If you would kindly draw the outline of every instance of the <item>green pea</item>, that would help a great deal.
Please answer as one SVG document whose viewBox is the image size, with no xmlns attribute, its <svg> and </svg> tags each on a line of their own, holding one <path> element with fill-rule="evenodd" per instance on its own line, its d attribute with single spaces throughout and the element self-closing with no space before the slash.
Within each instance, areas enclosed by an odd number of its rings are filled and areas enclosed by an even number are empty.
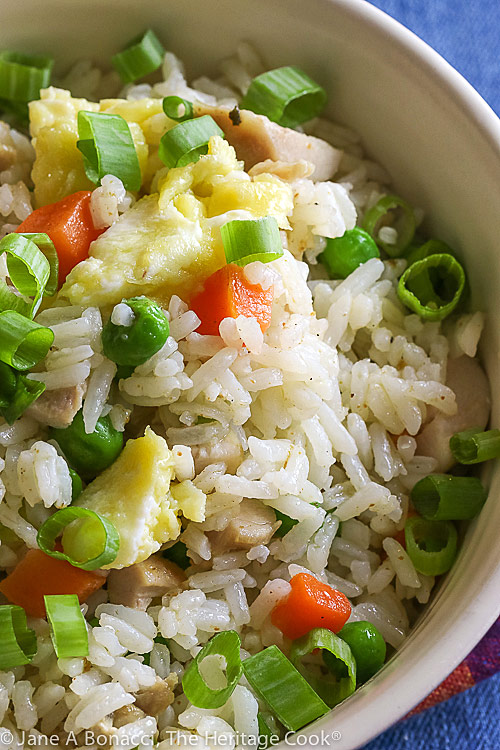
<svg viewBox="0 0 500 750">
<path fill-rule="evenodd" d="M 113 463 L 120 453 L 123 446 L 123 434 L 114 429 L 108 416 L 99 418 L 93 433 L 86 434 L 81 409 L 76 415 L 71 425 L 63 429 L 53 428 L 49 429 L 49 435 L 57 442 L 71 467 L 86 480 L 91 479 Z"/>
<path fill-rule="evenodd" d="M 360 621 L 346 624 L 339 632 L 338 636 L 342 638 L 349 646 L 356 662 L 357 668 L 357 683 L 364 683 L 378 671 L 384 663 L 386 656 L 386 644 L 380 633 L 376 627 L 367 621 Z"/>
<path fill-rule="evenodd" d="M 350 275 L 356 268 L 370 259 L 380 257 L 379 249 L 369 233 L 358 227 L 346 231 L 342 237 L 327 239 L 325 249 L 319 259 L 325 266 L 331 278 L 339 278 L 343 279 Z"/>
<path fill-rule="evenodd" d="M 169 334 L 169 323 L 161 308 L 154 302 L 146 297 L 142 296 L 122 301 L 133 311 L 135 318 L 130 326 L 116 325 L 109 320 L 104 327 L 102 334 L 102 341 L 104 354 L 118 365 L 127 365 L 135 368 L 145 362 L 164 346 Z"/>
<path fill-rule="evenodd" d="M 80 495 L 83 490 L 83 485 L 82 480 L 78 473 L 69 466 L 69 471 L 72 483 L 72 503 Z"/>
</svg>

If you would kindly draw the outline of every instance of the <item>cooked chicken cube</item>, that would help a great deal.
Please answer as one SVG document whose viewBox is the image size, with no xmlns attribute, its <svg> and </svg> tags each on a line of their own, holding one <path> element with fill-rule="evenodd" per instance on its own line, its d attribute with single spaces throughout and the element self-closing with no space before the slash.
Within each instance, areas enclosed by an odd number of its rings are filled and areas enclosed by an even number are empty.
<svg viewBox="0 0 500 750">
<path fill-rule="evenodd" d="M 129 704 L 116 710 L 113 715 L 113 723 L 116 728 L 119 728 L 145 717 L 145 712 L 138 708 L 133 704 Z"/>
<path fill-rule="evenodd" d="M 279 525 L 273 511 L 256 499 L 245 499 L 240 504 L 237 517 L 233 518 L 223 531 L 209 533 L 213 551 L 223 551 L 250 548 L 257 545 L 266 545 L 272 537 L 274 532 Z"/>
<path fill-rule="evenodd" d="M 176 672 L 171 672 L 169 676 L 164 680 L 158 677 L 153 685 L 137 693 L 135 703 L 136 707 L 140 709 L 149 715 L 156 716 L 173 703 L 175 697 L 173 692 L 178 680 Z"/>
<path fill-rule="evenodd" d="M 448 360 L 446 385 L 456 393 L 457 413 L 449 416 L 439 412 L 426 424 L 417 436 L 417 454 L 434 457 L 438 460 L 437 472 L 446 472 L 456 463 L 452 455 L 449 445 L 449 438 L 457 432 L 476 427 L 482 429 L 487 425 L 490 409 L 490 390 L 488 380 L 477 360 L 464 355 L 458 358 Z"/>
<path fill-rule="evenodd" d="M 67 427 L 71 424 L 76 414 L 81 408 L 85 391 L 82 386 L 79 385 L 55 390 L 45 391 L 26 411 L 27 414 L 43 424 L 60 429 Z"/>
<path fill-rule="evenodd" d="M 192 453 L 196 474 L 198 474 L 204 469 L 211 464 L 223 462 L 226 466 L 227 473 L 235 472 L 242 459 L 243 453 L 240 443 L 232 432 L 226 438 L 208 446 L 192 446 Z"/>
<path fill-rule="evenodd" d="M 247 171 L 256 164 L 268 160 L 294 163 L 304 160 L 314 165 L 313 180 L 318 181 L 329 180 L 337 170 L 343 153 L 321 139 L 279 125 L 271 121 L 265 116 L 256 114 L 247 110 L 238 110 L 238 118 L 227 108 L 197 103 L 194 107 L 195 116 L 211 115 L 224 132 L 228 141 L 235 149 L 238 159 L 243 160 Z"/>
<path fill-rule="evenodd" d="M 138 609 L 146 610 L 154 597 L 163 595 L 166 591 L 179 588 L 185 579 L 185 575 L 181 568 L 158 555 L 153 555 L 146 560 L 124 568 L 110 571 L 107 581 L 107 586 L 110 603 L 119 604 Z"/>
</svg>

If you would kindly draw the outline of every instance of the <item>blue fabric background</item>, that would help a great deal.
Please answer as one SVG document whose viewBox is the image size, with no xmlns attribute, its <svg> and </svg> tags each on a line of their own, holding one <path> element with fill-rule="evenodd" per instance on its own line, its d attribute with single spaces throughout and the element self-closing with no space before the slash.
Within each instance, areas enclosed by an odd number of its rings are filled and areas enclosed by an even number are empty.
<svg viewBox="0 0 500 750">
<path fill-rule="evenodd" d="M 413 31 L 435 49 L 463 75 L 476 88 L 495 111 L 500 115 L 500 0 L 371 0 L 372 4 L 388 13 Z M 461 694 L 441 704 L 398 724 L 367 745 L 365 750 L 498 750 L 500 746 L 500 673 Z"/>
</svg>

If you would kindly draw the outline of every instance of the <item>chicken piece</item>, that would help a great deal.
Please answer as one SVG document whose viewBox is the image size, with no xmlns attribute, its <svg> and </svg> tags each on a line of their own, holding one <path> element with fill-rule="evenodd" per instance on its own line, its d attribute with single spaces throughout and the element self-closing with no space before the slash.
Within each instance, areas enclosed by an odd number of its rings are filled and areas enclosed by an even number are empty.
<svg viewBox="0 0 500 750">
<path fill-rule="evenodd" d="M 107 580 L 107 588 L 110 602 L 114 604 L 120 604 L 145 611 L 154 597 L 163 595 L 166 591 L 180 587 L 185 579 L 185 575 L 181 568 L 158 555 L 152 555 L 148 559 L 125 568 L 111 570 Z"/>
<path fill-rule="evenodd" d="M 228 141 L 235 149 L 237 157 L 245 162 L 245 169 L 248 170 L 258 163 L 267 160 L 295 163 L 304 160 L 314 165 L 313 180 L 318 181 L 329 180 L 337 170 L 343 153 L 321 139 L 279 125 L 271 121 L 265 116 L 256 114 L 247 110 L 238 110 L 236 116 L 235 110 L 231 111 L 227 108 L 196 103 L 194 107 L 195 116 L 210 115 L 224 132 Z"/>
<path fill-rule="evenodd" d="M 213 554 L 236 549 L 248 549 L 257 545 L 264 545 L 269 542 L 279 524 L 273 511 L 256 499 L 244 499 L 239 506 L 238 515 L 230 521 L 228 525 L 223 531 L 211 532 L 206 535 L 210 538 Z"/>
<path fill-rule="evenodd" d="M 271 159 L 267 159 L 256 164 L 248 170 L 249 175 L 253 177 L 260 174 L 272 174 L 287 182 L 292 182 L 298 179 L 302 179 L 309 178 L 314 173 L 315 167 L 312 163 L 304 160 L 294 162 L 274 161 Z"/>
<path fill-rule="evenodd" d="M 210 464 L 224 462 L 228 473 L 234 473 L 241 462 L 243 453 L 240 443 L 232 432 L 223 440 L 208 446 L 192 446 L 192 452 L 195 468 L 195 473 L 198 474 Z"/>
<path fill-rule="evenodd" d="M 155 716 L 159 714 L 172 704 L 175 698 L 174 693 L 174 689 L 178 682 L 178 675 L 172 671 L 166 679 L 157 678 L 155 683 L 150 687 L 144 689 L 135 694 L 136 698 L 135 703 L 137 707 L 148 715 Z"/>
<path fill-rule="evenodd" d="M 488 380 L 482 368 L 477 360 L 464 355 L 458 358 L 448 360 L 446 385 L 454 391 L 456 396 L 457 410 L 456 414 L 449 416 L 439 412 L 425 425 L 416 437 L 417 443 L 417 454 L 436 458 L 438 462 L 436 471 L 441 473 L 449 470 L 456 462 L 453 457 L 449 445 L 449 438 L 457 432 L 476 427 L 482 429 L 487 425 L 490 409 L 490 389 Z"/>
<path fill-rule="evenodd" d="M 32 417 L 41 423 L 52 427 L 62 429 L 68 427 L 72 422 L 77 412 L 81 410 L 85 389 L 80 385 L 54 390 L 46 391 L 26 410 L 26 414 Z"/>
<path fill-rule="evenodd" d="M 138 708 L 133 704 L 129 704 L 116 710 L 113 715 L 113 723 L 116 728 L 119 728 L 145 717 L 145 712 Z"/>
</svg>

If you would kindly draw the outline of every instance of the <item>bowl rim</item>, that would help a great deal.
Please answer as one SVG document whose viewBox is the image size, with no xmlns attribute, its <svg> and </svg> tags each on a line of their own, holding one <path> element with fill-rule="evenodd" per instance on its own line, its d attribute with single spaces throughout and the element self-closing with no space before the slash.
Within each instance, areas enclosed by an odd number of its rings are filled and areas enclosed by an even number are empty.
<svg viewBox="0 0 500 750">
<path fill-rule="evenodd" d="M 413 666 L 411 674 L 420 678 L 414 681 L 412 690 L 395 693 L 396 684 L 391 685 L 393 700 L 384 700 L 385 669 L 373 681 L 361 688 L 344 704 L 346 711 L 341 710 L 341 717 L 334 709 L 310 727 L 300 731 L 312 737 L 324 728 L 334 738 L 336 750 L 353 750 L 362 746 L 401 719 L 443 681 L 466 657 L 500 615 L 500 604 L 495 594 L 500 587 L 500 558 L 495 566 L 478 584 L 473 606 L 465 609 L 457 623 L 457 637 L 443 640 L 440 656 L 429 664 L 427 658 L 425 679 L 423 679 L 423 667 Z M 491 107 L 465 78 L 431 46 L 387 13 L 366 0 L 314 0 L 318 7 L 333 6 L 351 20 L 372 28 L 378 35 L 397 47 L 408 56 L 410 63 L 424 70 L 425 75 L 433 78 L 448 101 L 461 106 L 471 124 L 500 159 L 500 120 Z M 356 721 L 358 710 L 363 710 L 363 721 L 358 720 L 356 728 L 356 745 L 350 742 L 346 731 L 351 721 Z M 412 628 L 406 642 L 416 630 Z M 438 598 L 443 587 L 439 586 L 437 593 Z M 305 747 L 314 747 L 316 743 L 312 742 Z M 398 650 L 388 665 L 397 657 Z M 432 608 L 436 598 L 429 603 Z"/>
</svg>

